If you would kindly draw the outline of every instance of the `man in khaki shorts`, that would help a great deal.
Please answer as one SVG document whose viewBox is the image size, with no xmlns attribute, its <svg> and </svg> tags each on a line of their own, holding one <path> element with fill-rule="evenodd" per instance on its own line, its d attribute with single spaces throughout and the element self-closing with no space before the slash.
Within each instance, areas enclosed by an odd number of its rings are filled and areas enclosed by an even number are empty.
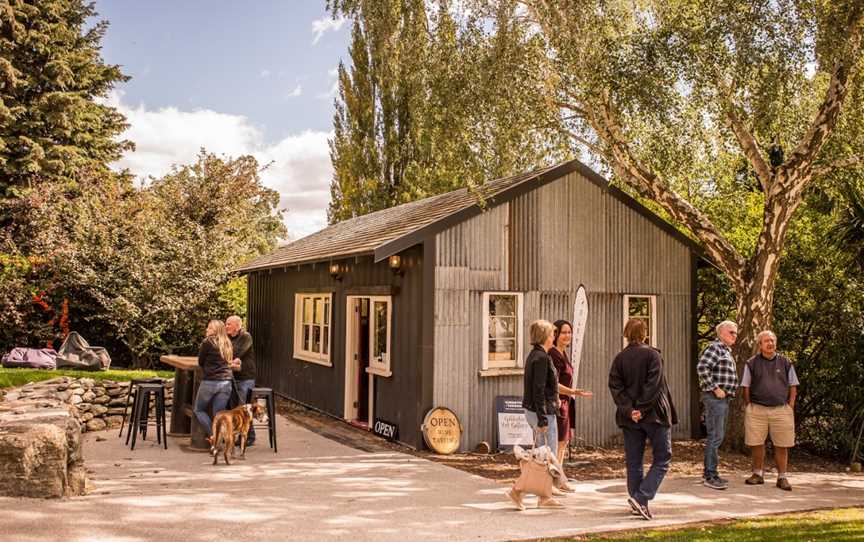
<svg viewBox="0 0 864 542">
<path fill-rule="evenodd" d="M 765 456 L 765 442 L 769 434 L 774 446 L 778 473 L 777 488 L 791 492 L 791 486 L 787 479 L 788 451 L 794 444 L 794 408 L 799 382 L 793 366 L 787 357 L 777 353 L 776 348 L 777 339 L 774 333 L 766 330 L 757 334 L 757 342 L 760 352 L 746 363 L 741 383 L 745 408 L 745 444 L 751 448 L 753 469 L 753 474 L 744 482 L 749 485 L 764 484 L 763 468 Z"/>
</svg>

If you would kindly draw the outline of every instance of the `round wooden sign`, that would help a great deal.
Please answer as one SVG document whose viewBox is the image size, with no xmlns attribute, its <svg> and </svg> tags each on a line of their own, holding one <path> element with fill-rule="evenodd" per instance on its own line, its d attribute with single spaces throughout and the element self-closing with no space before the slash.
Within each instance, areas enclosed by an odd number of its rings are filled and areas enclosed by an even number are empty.
<svg viewBox="0 0 864 542">
<path fill-rule="evenodd" d="M 429 411 L 425 417 L 421 429 L 426 444 L 435 452 L 443 455 L 447 455 L 451 454 L 459 449 L 460 442 L 463 429 L 456 415 L 450 409 L 443 407 L 436 407 Z"/>
</svg>

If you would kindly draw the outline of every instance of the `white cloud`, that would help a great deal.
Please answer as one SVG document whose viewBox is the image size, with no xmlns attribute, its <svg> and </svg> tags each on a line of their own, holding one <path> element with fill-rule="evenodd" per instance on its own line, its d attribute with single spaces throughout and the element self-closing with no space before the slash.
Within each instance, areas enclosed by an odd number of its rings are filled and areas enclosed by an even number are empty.
<svg viewBox="0 0 864 542">
<path fill-rule="evenodd" d="M 337 96 L 338 92 L 338 81 L 334 81 L 330 86 L 330 87 L 327 91 L 317 94 L 316 97 L 320 99 L 324 99 L 331 100 Z"/>
<path fill-rule="evenodd" d="M 299 97 L 302 93 L 302 86 L 298 83 L 293 89 L 286 94 L 286 98 Z"/>
<path fill-rule="evenodd" d="M 143 104 L 133 106 L 124 102 L 122 93 L 113 92 L 106 101 L 125 115 L 130 125 L 122 137 L 134 141 L 137 150 L 125 154 L 114 166 L 119 169 L 127 168 L 138 177 L 159 177 L 169 172 L 172 166 L 192 163 L 201 147 L 212 153 L 234 157 L 246 154 L 254 155 L 262 166 L 269 164 L 261 173 L 262 183 L 279 192 L 281 205 L 288 209 L 284 219 L 291 238 L 295 239 L 312 233 L 326 226 L 326 209 L 329 202 L 329 187 L 332 171 L 327 140 L 333 133 L 314 131 L 307 131 L 289 136 L 277 142 L 265 142 L 262 132 L 244 116 L 221 113 L 205 109 L 186 111 L 173 107 L 149 109 Z"/>
<path fill-rule="evenodd" d="M 266 78 L 270 77 L 271 73 L 270 70 L 266 69 L 262 69 L 259 74 L 260 78 Z"/>
<path fill-rule="evenodd" d="M 346 20 L 345 18 L 334 19 L 328 16 L 325 16 L 312 22 L 312 32 L 315 34 L 312 42 L 313 45 L 317 44 L 323 35 L 325 33 L 329 31 L 338 31 L 344 24 Z"/>
<path fill-rule="evenodd" d="M 328 79 L 328 90 L 317 94 L 315 98 L 330 100 L 334 99 L 338 94 L 339 87 L 338 72 L 338 67 L 337 67 L 327 71 Z"/>
</svg>

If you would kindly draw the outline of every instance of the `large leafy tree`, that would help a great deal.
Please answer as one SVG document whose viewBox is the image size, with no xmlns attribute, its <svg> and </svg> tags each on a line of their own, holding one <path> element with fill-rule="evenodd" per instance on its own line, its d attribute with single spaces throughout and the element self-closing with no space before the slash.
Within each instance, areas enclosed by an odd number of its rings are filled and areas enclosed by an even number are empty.
<svg viewBox="0 0 864 542">
<path fill-rule="evenodd" d="M 0 197 L 20 195 L 22 190 L 44 181 L 61 181 L 73 184 L 77 174 L 87 169 L 103 169 L 131 147 L 131 143 L 116 138 L 126 127 L 125 118 L 114 109 L 98 102 L 115 84 L 126 80 L 119 67 L 105 64 L 100 55 L 100 43 L 108 24 L 102 20 L 94 24 L 89 20 L 97 15 L 93 3 L 82 0 L 0 0 Z"/>
<path fill-rule="evenodd" d="M 201 335 L 208 318 L 225 318 L 229 309 L 222 295 L 234 268 L 246 260 L 272 250 L 286 233 L 278 208 L 278 192 L 261 185 L 257 161 L 249 155 L 230 160 L 202 152 L 195 163 L 181 167 L 141 189 L 103 193 L 89 192 L 75 203 L 76 214 L 71 219 L 71 246 L 80 247 L 78 254 L 62 263 L 63 274 L 75 277 L 74 287 L 79 291 L 78 299 L 93 306 L 88 318 L 111 328 L 131 354 L 134 364 L 147 365 L 160 352 L 188 349 Z"/>
<path fill-rule="evenodd" d="M 477 0 L 471 4 L 493 17 L 505 6 L 515 7 L 516 19 L 542 37 L 548 86 L 576 144 L 588 149 L 620 182 L 656 205 L 702 243 L 708 256 L 724 272 L 735 295 L 739 331 L 738 356 L 750 355 L 756 332 L 771 326 L 775 285 L 790 223 L 807 187 L 841 169 L 860 165 L 860 137 L 851 130 L 860 124 L 861 60 L 862 2 L 698 0 L 611 0 L 578 2 L 543 0 Z"/>
<path fill-rule="evenodd" d="M 833 179 L 817 189 L 806 190 L 804 201 L 792 221 L 777 280 L 772 327 L 779 337 L 779 349 L 794 362 L 801 383 L 796 406 L 796 433 L 802 445 L 811 451 L 847 459 L 861 426 L 860 417 L 864 404 L 860 382 L 864 376 L 864 294 L 860 268 L 861 240 L 861 192 L 852 182 L 853 172 L 848 172 L 845 179 Z M 699 319 L 700 341 L 703 346 L 712 339 L 714 325 L 735 310 L 735 300 L 726 280 L 716 269 L 707 266 L 700 270 Z M 760 225 L 746 225 L 754 236 Z"/>
<path fill-rule="evenodd" d="M 331 187 L 330 221 L 336 221 L 465 186 L 475 186 L 489 179 L 514 173 L 569 156 L 568 134 L 561 130 L 557 112 L 546 104 L 547 98 L 538 86 L 543 84 L 540 44 L 532 33 L 512 20 L 508 9 L 488 20 L 471 15 L 454 15 L 446 2 L 429 5 L 423 0 L 335 0 L 328 3 L 333 15 L 353 18 L 350 65 L 339 65 L 339 88 L 330 153 L 335 172 Z"/>
<path fill-rule="evenodd" d="M 177 168 L 171 173 L 140 188 L 120 183 L 107 183 L 96 173 L 80 176 L 74 197 L 68 196 L 60 185 L 47 183 L 33 189 L 21 198 L 9 198 L 0 203 L 0 210 L 17 219 L 0 237 L 8 252 L 0 262 L 0 309 L 4 325 L 0 327 L 0 345 L 59 343 L 57 320 L 65 298 L 69 307 L 69 325 L 95 343 L 108 347 L 112 355 L 136 365 L 151 365 L 161 352 L 188 351 L 197 343 L 208 318 L 222 318 L 236 310 L 236 290 L 243 286 L 232 281 L 232 270 L 247 259 L 270 251 L 286 233 L 278 208 L 278 193 L 260 184 L 258 163 L 250 156 L 226 159 L 202 152 L 195 163 Z"/>
</svg>

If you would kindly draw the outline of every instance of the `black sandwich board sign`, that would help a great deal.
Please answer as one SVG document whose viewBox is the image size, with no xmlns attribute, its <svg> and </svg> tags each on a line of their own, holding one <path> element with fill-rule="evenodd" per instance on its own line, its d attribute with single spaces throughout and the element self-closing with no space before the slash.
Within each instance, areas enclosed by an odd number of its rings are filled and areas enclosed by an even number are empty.
<svg viewBox="0 0 864 542">
<path fill-rule="evenodd" d="M 533 444 L 533 432 L 525 417 L 522 405 L 522 396 L 497 396 L 495 400 L 497 447 L 498 451 L 511 451 L 514 445 L 529 447 Z"/>
</svg>

